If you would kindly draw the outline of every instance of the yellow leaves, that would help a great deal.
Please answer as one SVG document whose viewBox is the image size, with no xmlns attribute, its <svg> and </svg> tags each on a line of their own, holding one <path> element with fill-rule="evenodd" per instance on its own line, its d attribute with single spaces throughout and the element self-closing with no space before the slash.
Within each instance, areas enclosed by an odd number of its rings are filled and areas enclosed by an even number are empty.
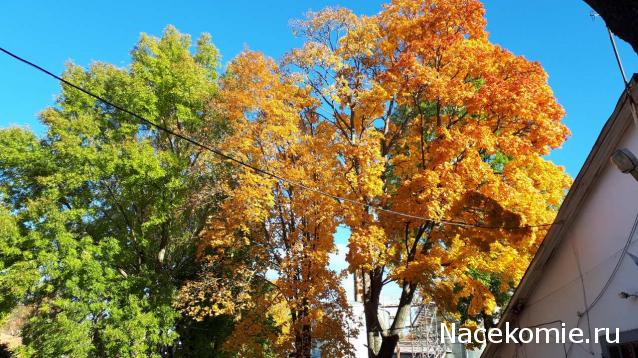
<svg viewBox="0 0 638 358">
<path fill-rule="evenodd" d="M 380 154 L 378 145 L 379 141 L 379 136 L 371 132 L 370 137 L 362 138 L 355 145 L 347 144 L 339 146 L 339 150 L 347 160 L 344 166 L 337 169 L 337 175 L 342 176 L 348 184 L 348 188 L 344 188 L 348 197 L 362 198 L 378 196 L 382 194 L 382 189 L 383 183 L 381 178 L 384 168 L 384 161 Z M 346 208 L 358 210 L 361 208 Z"/>
<path fill-rule="evenodd" d="M 487 41 L 483 4 L 476 0 L 393 0 L 377 16 L 358 17 L 346 10 L 331 9 L 309 15 L 308 19 L 297 23 L 298 33 L 306 38 L 306 44 L 289 55 L 288 62 L 298 65 L 308 95 L 317 99 L 315 110 L 323 115 L 314 117 L 321 124 L 334 129 L 320 151 L 323 159 L 332 158 L 326 167 L 334 176 L 328 192 L 429 219 L 424 223 L 348 204 L 334 211 L 351 230 L 348 258 L 351 270 L 385 267 L 395 279 L 419 283 L 423 295 L 434 298 L 454 314 L 461 299 L 470 299 L 470 315 L 493 311 L 496 304 L 493 289 L 474 276 L 486 275 L 499 282 L 497 290 L 504 291 L 519 278 L 543 235 L 542 229 L 515 229 L 524 225 L 551 222 L 570 181 L 562 169 L 541 158 L 551 149 L 559 146 L 569 133 L 560 120 L 564 114 L 547 83 L 547 76 L 540 65 L 513 54 Z M 435 224 L 444 218 L 492 228 L 456 227 Z M 415 245 L 411 248 L 419 228 L 425 228 Z"/>
<path fill-rule="evenodd" d="M 187 282 L 181 289 L 175 302 L 175 305 L 177 309 L 199 321 L 209 316 L 236 315 L 239 317 L 241 310 L 251 307 L 253 303 L 249 287 L 252 273 L 244 267 L 238 266 L 232 267 L 233 273 L 233 277 L 223 274 L 224 267 L 216 267 L 214 271 L 210 270 L 204 271 L 197 280 Z M 205 268 L 211 268 L 210 262 Z"/>
<path fill-rule="evenodd" d="M 330 69 L 334 71 L 338 71 L 344 68 L 345 65 L 340 57 L 329 49 L 327 45 L 316 41 L 314 41 L 305 43 L 300 49 L 294 49 L 285 57 L 284 62 L 285 63 L 293 64 L 302 68 L 311 68 L 314 66 L 319 65 Z"/>
<path fill-rule="evenodd" d="M 498 273 L 501 280 L 499 288 L 500 292 L 507 292 L 509 288 L 508 282 L 518 282 L 522 277 L 527 267 L 527 256 L 524 260 L 521 256 L 525 251 L 522 253 L 514 247 L 505 244 L 498 241 L 490 243 L 490 252 L 489 257 L 486 257 L 482 269 Z"/>
<path fill-rule="evenodd" d="M 335 8 L 328 7 L 321 11 L 315 12 L 311 11 L 307 12 L 305 20 L 297 20 L 292 22 L 293 28 L 295 35 L 302 36 L 319 41 L 324 41 L 332 35 L 336 31 L 349 29 L 355 26 L 359 22 L 359 18 L 349 9 L 339 7 Z"/>
<path fill-rule="evenodd" d="M 234 150 L 245 155 L 257 152 L 253 141 L 280 143 L 291 136 L 297 135 L 298 131 L 296 121 L 303 106 L 308 104 L 309 99 L 305 95 L 306 91 L 295 85 L 292 80 L 283 75 L 274 61 L 259 53 L 246 51 L 239 55 L 228 67 L 228 74 L 222 83 L 222 92 L 217 102 L 212 103 L 212 107 L 216 110 L 227 116 L 236 135 L 228 149 Z"/>
<path fill-rule="evenodd" d="M 542 155 L 547 154 L 550 148 L 556 148 L 568 137 L 569 131 L 560 121 L 564 115 L 564 109 L 557 103 L 551 90 L 547 83 L 547 75 L 538 63 L 529 61 L 522 57 L 514 55 L 494 45 L 492 49 L 488 54 L 489 66 L 485 66 L 482 77 L 483 82 L 476 96 L 472 100 L 472 108 L 483 112 L 494 119 L 502 136 L 509 145 L 503 147 L 508 154 L 516 155 L 532 151 Z"/>
<path fill-rule="evenodd" d="M 426 0 L 422 1 L 406 0 L 395 0 L 384 7 L 381 16 L 384 24 L 398 26 L 390 28 L 395 36 L 410 36 L 414 38 L 426 40 L 432 38 L 441 41 L 450 37 L 460 38 L 468 36 L 472 38 L 482 38 L 486 36 L 485 29 L 486 21 L 484 17 L 484 10 L 481 2 L 474 0 Z"/>
<path fill-rule="evenodd" d="M 358 228 L 352 232 L 348 245 L 349 250 L 347 256 L 347 260 L 350 265 L 350 270 L 369 270 L 375 267 L 385 265 L 391 253 L 386 245 L 388 241 L 384 230 L 380 227 L 372 225 L 362 228 Z"/>
<path fill-rule="evenodd" d="M 391 99 L 391 95 L 382 85 L 375 81 L 371 81 L 370 85 L 370 89 L 358 91 L 356 98 L 354 102 L 356 106 L 358 115 L 367 118 L 369 123 L 359 122 L 363 125 L 369 126 L 373 120 L 382 116 L 386 109 L 386 103 Z"/>
<path fill-rule="evenodd" d="M 357 57 L 371 59 L 377 50 L 377 43 L 381 36 L 377 20 L 373 18 L 363 16 L 357 19 L 358 21 L 354 22 L 349 30 L 339 41 L 338 54 L 347 60 Z"/>
<path fill-rule="evenodd" d="M 264 294 L 266 295 L 254 297 L 254 309 L 244 312 L 237 321 L 230 336 L 224 343 L 223 350 L 236 354 L 240 357 L 261 357 L 273 352 L 281 353 L 290 348 L 290 336 L 285 318 L 287 313 L 284 305 L 278 301 L 273 302 L 275 296 L 271 294 Z M 271 318 L 274 322 L 274 325 L 278 330 L 271 329 L 269 321 Z M 265 345 L 264 342 L 269 342 L 269 345 Z"/>
<path fill-rule="evenodd" d="M 522 155 L 508 163 L 503 173 L 504 179 L 500 184 L 499 191 L 501 198 L 499 198 L 504 204 L 525 216 L 530 223 L 546 223 L 551 221 L 555 215 L 556 209 L 560 206 L 566 190 L 570 187 L 572 180 L 561 168 L 537 155 Z"/>
<path fill-rule="evenodd" d="M 288 182 L 264 176 L 239 167 L 225 186 L 225 197 L 218 216 L 211 217 L 202 237 L 202 256 L 216 264 L 209 274 L 204 274 L 190 285 L 182 299 L 200 308 L 186 304 L 182 311 L 195 316 L 231 313 L 238 315 L 239 319 L 228 349 L 242 356 L 260 356 L 258 341 L 269 340 L 276 355 L 284 356 L 295 349 L 296 338 L 302 335 L 320 336 L 325 344 L 337 347 L 335 357 L 348 351 L 350 346 L 345 337 L 351 330 L 337 324 L 349 318 L 344 292 L 338 275 L 328 268 L 329 255 L 335 250 L 333 238 L 342 211 L 338 202 L 313 190 L 306 190 Z M 343 177 L 335 178 L 334 171 L 341 163 L 336 155 L 335 127 L 318 118 L 317 99 L 311 96 L 306 86 L 298 83 L 300 77 L 281 70 L 272 60 L 254 52 L 244 52 L 229 65 L 228 75 L 224 77 L 219 98 L 210 107 L 230 120 L 231 131 L 222 145 L 225 151 L 247 162 L 310 188 L 328 191 L 344 188 L 346 184 Z M 357 178 L 356 186 L 367 190 L 374 176 Z M 321 49 L 311 45 L 305 48 L 310 56 L 321 56 Z M 237 274 L 238 282 L 214 276 L 225 273 Z M 362 160 L 377 147 L 360 147 Z M 244 304 L 228 305 L 229 296 L 244 300 Z M 366 170 L 382 170 L 366 164 Z M 274 329 L 264 323 L 274 321 Z"/>
<path fill-rule="evenodd" d="M 392 201 L 393 207 L 397 210 L 419 216 L 430 218 L 434 220 L 441 219 L 446 212 L 448 207 L 454 199 L 450 196 L 450 192 L 445 190 L 441 184 L 441 176 L 436 170 L 424 170 L 415 173 L 402 183 Z"/>
<path fill-rule="evenodd" d="M 394 270 L 392 276 L 396 279 L 404 280 L 410 282 L 417 282 L 425 286 L 430 285 L 432 280 L 440 273 L 443 268 L 442 263 L 443 255 L 438 255 L 433 252 L 426 255 L 417 252 L 414 259 L 405 266 L 397 266 Z"/>
<path fill-rule="evenodd" d="M 463 287 L 460 296 L 463 297 L 472 297 L 468 309 L 468 314 L 471 316 L 476 316 L 483 312 L 489 315 L 491 315 L 496 307 L 495 299 L 493 295 L 484 284 L 475 280 L 468 280 Z"/>
<path fill-rule="evenodd" d="M 296 23 L 296 32 L 305 37 L 305 45 L 288 53 L 282 67 L 259 53 L 246 51 L 233 60 L 222 80 L 220 96 L 210 105 L 212 111 L 227 119 L 231 130 L 221 147 L 231 155 L 311 188 L 371 205 L 367 207 L 344 202 L 239 168 L 224 186 L 225 199 L 218 216 L 211 218 L 202 238 L 202 256 L 219 263 L 219 270 L 236 273 L 240 282 L 230 282 L 226 276 L 204 275 L 179 295 L 205 308 L 184 304 L 183 311 L 196 317 L 237 312 L 241 317 L 233 350 L 246 356 L 261 354 L 249 340 L 270 339 L 282 355 L 294 348 L 295 337 L 306 334 L 321 340 L 333 356 L 343 355 L 348 346 L 342 321 L 350 316 L 338 275 L 328 268 L 329 255 L 334 251 L 333 236 L 339 224 L 351 228 L 347 257 L 351 271 L 383 268 L 396 281 L 417 284 L 423 297 L 433 298 L 449 315 L 475 320 L 482 313 L 493 314 L 506 291 L 521 277 L 545 230 L 518 227 L 552 221 L 570 181 L 563 169 L 542 158 L 550 149 L 559 146 L 569 133 L 560 120 L 564 114 L 547 83 L 547 76 L 540 65 L 506 51 L 487 41 L 483 6 L 476 0 L 394 0 L 376 16 L 360 17 L 345 9 L 326 9 Z M 374 210 L 376 205 L 427 219 L 409 219 Z M 273 320 L 278 334 L 262 333 L 264 319 Z M 471 224 L 459 227 L 438 223 L 443 219 Z M 276 276 L 269 285 L 263 282 L 267 272 Z"/>
<path fill-rule="evenodd" d="M 223 205 L 228 207 L 227 212 L 233 211 L 240 216 L 242 220 L 238 220 L 239 223 L 244 222 L 259 222 L 263 220 L 267 217 L 274 202 L 274 197 L 272 191 L 272 186 L 275 181 L 272 179 L 266 179 L 261 175 L 245 170 L 238 174 L 237 178 L 238 184 L 246 190 L 236 190 L 232 192 L 231 196 Z"/>
<path fill-rule="evenodd" d="M 454 51 L 457 44 L 470 40 L 486 38 L 484 12 L 482 4 L 478 1 L 457 0 L 424 1 L 402 0 L 396 0 L 387 5 L 378 17 L 380 32 L 384 35 L 381 47 L 390 61 L 389 72 L 394 74 L 396 79 L 407 77 L 411 80 L 410 86 L 426 86 L 435 85 L 439 90 L 434 95 L 446 93 L 442 82 L 438 81 L 438 75 L 445 59 L 456 59 L 461 62 L 467 53 Z M 453 65 L 452 74 L 459 67 Z"/>
</svg>

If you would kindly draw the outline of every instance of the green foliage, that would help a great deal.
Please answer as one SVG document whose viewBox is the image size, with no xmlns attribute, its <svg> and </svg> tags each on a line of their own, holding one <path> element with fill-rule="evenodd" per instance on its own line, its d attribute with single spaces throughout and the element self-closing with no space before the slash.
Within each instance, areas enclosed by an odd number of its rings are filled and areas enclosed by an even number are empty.
<svg viewBox="0 0 638 358">
<path fill-rule="evenodd" d="M 509 301 L 515 287 L 515 282 L 506 282 L 506 287 L 510 287 L 508 291 L 501 288 L 502 284 L 501 279 L 493 273 L 489 273 L 483 272 L 471 267 L 468 270 L 470 276 L 485 286 L 494 296 L 498 307 L 505 307 Z M 476 316 L 471 316 L 468 312 L 472 297 L 468 297 L 458 300 L 457 309 L 460 314 L 460 323 L 462 324 L 470 320 L 482 323 L 486 330 L 495 326 L 498 315 L 488 315 L 483 312 Z M 456 289 L 460 290 L 461 286 L 457 286 Z"/>
<path fill-rule="evenodd" d="M 199 268 L 195 257 L 197 236 L 216 207 L 215 183 L 224 173 L 223 168 L 202 164 L 200 149 L 139 123 L 128 115 L 113 109 L 74 89 L 63 87 L 56 106 L 42 111 L 41 118 L 49 130 L 42 139 L 27 130 L 15 128 L 0 130 L 0 319 L 20 303 L 32 306 L 34 313 L 24 328 L 22 354 L 26 356 L 117 357 L 161 356 L 179 345 L 178 335 L 189 336 L 192 322 L 174 309 L 175 293 L 182 283 L 195 275 Z M 224 134 L 224 123 L 205 110 L 207 102 L 217 94 L 217 71 L 219 56 L 208 35 L 201 35 L 192 54 L 190 37 L 168 26 L 161 39 L 143 35 L 133 50 L 131 66 L 122 69 L 105 63 L 94 63 L 87 70 L 72 64 L 68 65 L 64 78 L 152 120 L 213 145 Z M 224 336 L 223 329 L 212 335 Z"/>
<path fill-rule="evenodd" d="M 229 358 L 234 355 L 223 351 L 222 346 L 233 327 L 233 317 L 227 316 L 219 316 L 215 317 L 207 317 L 201 321 L 191 321 L 185 322 L 177 328 L 180 335 L 180 344 L 175 351 L 174 356 L 180 358 L 184 357 L 217 358 Z"/>
</svg>

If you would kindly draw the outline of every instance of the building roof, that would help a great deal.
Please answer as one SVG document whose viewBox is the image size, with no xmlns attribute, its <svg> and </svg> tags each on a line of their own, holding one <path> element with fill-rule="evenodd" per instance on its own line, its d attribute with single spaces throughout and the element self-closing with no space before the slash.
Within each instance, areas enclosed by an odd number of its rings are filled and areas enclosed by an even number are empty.
<svg viewBox="0 0 638 358">
<path fill-rule="evenodd" d="M 498 324 L 499 328 L 503 328 L 506 321 L 513 325 L 517 320 L 519 313 L 523 312 L 527 300 L 544 274 L 545 265 L 550 260 L 576 218 L 581 207 L 594 187 L 601 173 L 607 165 L 613 152 L 617 149 L 618 144 L 626 131 L 633 121 L 627 94 L 624 90 L 612 114 L 605 124 L 558 212 L 554 222 L 543 241 L 515 291 Z M 633 98 L 638 100 L 638 74 L 634 74 L 631 83 L 631 91 Z M 493 357 L 499 344 L 488 344 L 481 357 Z"/>
</svg>

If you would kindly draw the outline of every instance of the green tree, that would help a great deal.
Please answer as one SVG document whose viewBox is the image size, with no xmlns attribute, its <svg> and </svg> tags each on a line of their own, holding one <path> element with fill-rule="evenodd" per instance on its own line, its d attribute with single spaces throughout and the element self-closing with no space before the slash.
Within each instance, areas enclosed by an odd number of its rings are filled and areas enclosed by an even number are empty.
<svg viewBox="0 0 638 358">
<path fill-rule="evenodd" d="M 212 165 L 199 148 L 142 124 L 130 117 L 74 89 L 63 86 L 56 105 L 40 113 L 48 132 L 41 138 L 26 129 L 12 128 L 0 130 L 0 315 L 4 316 L 20 303 L 33 306 L 33 314 L 24 328 L 22 355 L 43 357 L 65 356 L 80 357 L 178 356 L 204 352 L 214 356 L 216 340 L 228 333 L 229 320 L 223 317 L 196 323 L 174 309 L 176 293 L 183 282 L 194 277 L 200 268 L 197 262 L 197 238 L 207 219 L 216 209 L 219 198 L 216 183 L 227 171 L 223 165 Z M 206 143 L 216 143 L 223 135 L 225 122 L 206 110 L 206 104 L 217 95 L 217 74 L 219 55 L 208 34 L 201 35 L 192 53 L 190 37 L 169 26 L 160 39 L 143 35 L 131 53 L 132 64 L 124 69 L 105 63 L 94 63 L 87 70 L 69 63 L 64 78 L 158 123 Z M 207 330 L 209 340 L 197 339 Z"/>
</svg>

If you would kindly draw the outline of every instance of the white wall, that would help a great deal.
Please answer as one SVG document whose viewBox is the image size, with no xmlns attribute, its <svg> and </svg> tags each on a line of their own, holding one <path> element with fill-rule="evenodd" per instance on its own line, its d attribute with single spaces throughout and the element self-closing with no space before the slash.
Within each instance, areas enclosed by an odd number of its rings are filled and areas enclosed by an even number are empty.
<svg viewBox="0 0 638 358">
<path fill-rule="evenodd" d="M 365 323 L 365 316 L 363 304 L 359 302 L 350 302 L 355 320 L 358 325 L 359 333 L 358 337 L 350 338 L 350 343 L 352 343 L 354 347 L 355 351 L 355 358 L 368 358 L 367 345 L 367 339 Z"/>
<path fill-rule="evenodd" d="M 591 303 L 601 290 L 619 259 L 620 251 L 626 242 L 638 211 L 638 183 L 631 175 L 622 173 L 609 163 L 580 209 L 578 216 L 545 268 L 543 277 L 528 300 L 520 317 L 520 327 L 528 327 L 558 320 L 565 322 L 567 329 L 579 326 L 588 338 L 588 324 L 586 315 L 578 323 L 578 313 L 585 309 L 584 287 L 587 304 Z M 619 271 L 604 295 L 589 314 L 589 322 L 593 332 L 594 327 L 618 328 L 622 331 L 638 328 L 638 301 L 630 299 L 621 299 L 618 294 L 622 291 L 633 293 L 638 292 L 638 266 L 626 255 Z M 565 357 L 563 349 L 568 349 L 570 345 L 545 344 L 506 345 L 502 344 L 496 356 L 505 358 L 518 357 L 540 358 L 555 357 Z M 601 357 L 601 344 L 595 344 L 592 337 L 591 343 L 572 347 L 568 357 Z M 638 132 L 632 123 L 619 146 L 628 148 L 638 156 Z M 638 238 L 635 238 L 628 252 L 638 255 Z M 583 286 L 579 273 L 578 262 L 583 274 Z M 561 327 L 559 321 L 546 327 Z"/>
</svg>

